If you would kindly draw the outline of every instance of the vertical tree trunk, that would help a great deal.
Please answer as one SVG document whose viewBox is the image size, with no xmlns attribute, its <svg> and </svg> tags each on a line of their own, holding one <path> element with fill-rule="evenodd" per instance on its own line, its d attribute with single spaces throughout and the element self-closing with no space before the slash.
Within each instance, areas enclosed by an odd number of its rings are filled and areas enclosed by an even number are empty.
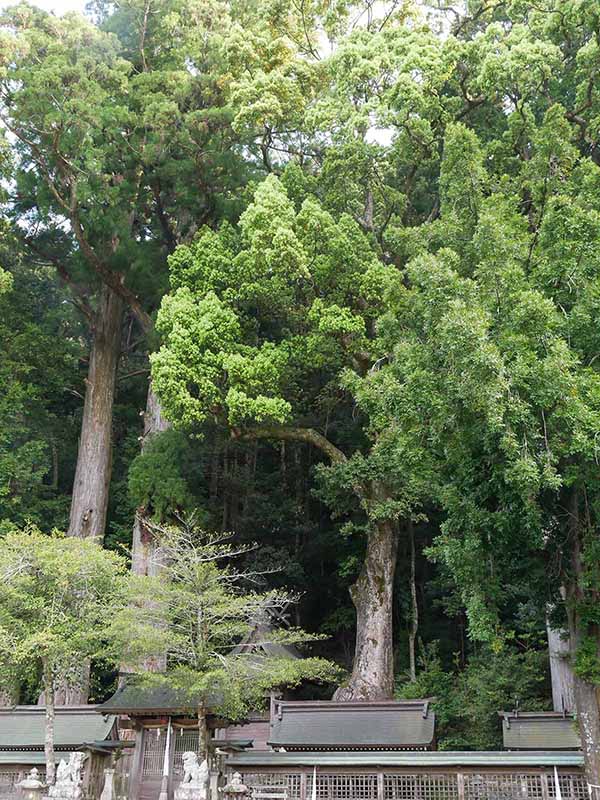
<svg viewBox="0 0 600 800">
<path fill-rule="evenodd" d="M 55 721 L 54 683 L 52 671 L 47 663 L 43 663 L 43 669 L 45 704 L 45 734 L 44 747 L 46 767 L 46 782 L 50 785 L 54 783 L 55 775 L 54 727 Z"/>
<path fill-rule="evenodd" d="M 408 520 L 408 526 L 410 553 L 410 580 L 411 602 L 411 616 L 409 630 L 409 664 L 410 678 L 411 682 L 416 681 L 416 640 L 418 631 L 419 615 L 416 581 L 416 555 L 414 531 L 412 520 Z"/>
<path fill-rule="evenodd" d="M 584 757 L 586 777 L 589 783 L 595 786 L 600 786 L 600 711 L 597 687 L 575 675 L 574 687 L 577 715 Z"/>
<path fill-rule="evenodd" d="M 120 355 L 122 324 L 124 309 L 123 300 L 108 287 L 102 286 L 92 329 L 92 339 L 75 476 L 72 495 L 69 527 L 66 535 L 95 539 L 100 542 L 104 538 L 112 465 L 112 422 L 117 368 Z M 90 670 L 90 662 L 86 661 L 75 666 L 70 683 L 62 683 L 53 694 L 52 704 L 63 705 L 79 705 L 88 703 Z M 46 688 L 37 702 L 47 706 Z"/>
<path fill-rule="evenodd" d="M 581 644 L 592 642 L 594 646 L 596 659 L 600 659 L 600 631 L 597 626 L 582 618 L 582 612 L 591 599 L 586 592 L 586 578 L 583 560 L 583 527 L 580 520 L 579 507 L 579 492 L 576 487 L 572 491 L 572 499 L 569 517 L 569 538 L 571 546 L 571 572 L 565 582 L 567 612 L 569 623 L 569 635 L 571 650 L 571 660 L 574 664 Z M 584 758 L 585 772 L 588 783 L 596 786 L 600 785 L 600 698 L 597 686 L 578 675 L 574 669 L 574 697 Z"/>
<path fill-rule="evenodd" d="M 199 705 L 197 713 L 199 737 L 198 753 L 201 759 L 203 760 L 208 758 L 208 729 L 206 715 L 206 710 L 204 705 Z"/>
<path fill-rule="evenodd" d="M 156 566 L 154 555 L 156 548 L 156 543 L 150 529 L 144 524 L 148 513 L 148 508 L 140 507 L 137 511 L 133 529 L 132 552 L 132 573 L 140 575 L 156 575 Z M 153 437 L 169 429 L 171 425 L 164 416 L 157 396 L 154 392 L 150 382 L 147 395 L 146 409 L 143 416 L 144 420 L 141 449 L 142 454 Z"/>
<path fill-rule="evenodd" d="M 132 553 L 132 562 L 131 569 L 134 574 L 154 576 L 158 574 L 159 569 L 155 555 L 158 544 L 151 529 L 147 524 L 148 509 L 140 506 L 137 510 L 133 528 Z M 143 452 L 153 437 L 169 429 L 170 424 L 163 415 L 159 400 L 149 383 L 144 421 L 141 451 Z M 145 659 L 139 667 L 143 672 L 163 672 L 166 668 L 166 656 L 162 654 L 156 654 Z M 133 671 L 130 667 L 122 667 L 122 672 L 127 673 Z"/>
<path fill-rule="evenodd" d="M 398 539 L 397 525 L 392 521 L 380 521 L 368 536 L 365 559 L 358 579 L 350 591 L 357 615 L 355 654 L 352 673 L 347 685 L 339 688 L 334 695 L 334 700 L 347 701 L 389 699 L 393 694 L 394 681 L 393 668 L 393 641 L 392 610 L 393 587 L 396 562 Z"/>
<path fill-rule="evenodd" d="M 575 708 L 574 687 L 574 677 L 570 657 L 570 644 L 568 632 L 551 628 L 549 615 L 547 617 L 546 624 L 551 676 L 553 707 L 555 711 L 564 712 L 573 712 Z"/>
<path fill-rule="evenodd" d="M 123 301 L 110 288 L 103 286 L 100 292 L 100 298 L 92 333 L 92 341 L 75 477 L 72 496 L 68 535 L 101 540 L 104 536 L 112 460 L 112 418 L 117 367 L 120 353 Z"/>
</svg>

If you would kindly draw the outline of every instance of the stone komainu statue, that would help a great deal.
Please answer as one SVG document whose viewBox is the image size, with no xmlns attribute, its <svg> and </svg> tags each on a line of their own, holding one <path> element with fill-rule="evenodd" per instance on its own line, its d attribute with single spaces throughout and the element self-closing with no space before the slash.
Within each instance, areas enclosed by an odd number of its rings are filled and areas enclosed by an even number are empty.
<svg viewBox="0 0 600 800">
<path fill-rule="evenodd" d="M 205 760 L 200 764 L 196 753 L 192 752 L 185 752 L 182 757 L 184 772 L 183 778 L 175 793 L 175 800 L 206 800 L 209 774 L 208 762 Z"/>
<path fill-rule="evenodd" d="M 59 763 L 56 774 L 56 781 L 48 790 L 48 797 L 54 800 L 81 800 L 83 795 L 82 788 L 83 779 L 82 774 L 85 757 L 84 753 L 78 752 L 72 752 L 68 763 L 63 758 Z"/>
</svg>

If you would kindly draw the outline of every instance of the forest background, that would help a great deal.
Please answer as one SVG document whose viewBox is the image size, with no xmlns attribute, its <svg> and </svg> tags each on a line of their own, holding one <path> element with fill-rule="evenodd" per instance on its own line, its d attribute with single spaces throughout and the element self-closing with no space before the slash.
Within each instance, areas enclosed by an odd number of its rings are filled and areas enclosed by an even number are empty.
<svg viewBox="0 0 600 800">
<path fill-rule="evenodd" d="M 330 637 L 312 649 L 348 667 L 347 696 L 436 696 L 441 747 L 498 748 L 498 709 L 550 707 L 546 618 L 570 632 L 578 708 L 588 708 L 594 743 L 600 740 L 598 698 L 600 636 L 598 507 L 600 191 L 600 11 L 592 0 L 467 3 L 466 8 L 435 9 L 403 2 L 128 0 L 90 3 L 88 16 L 55 17 L 25 4 L 4 11 L 0 44 L 3 198 L 0 317 L 0 529 L 4 534 L 30 525 L 102 541 L 110 550 L 130 549 L 134 572 L 152 572 L 153 523 L 174 524 L 193 512 L 207 530 L 231 531 L 240 543 L 259 542 L 245 558 L 269 588 L 301 593 L 292 622 Z M 114 689 L 115 674 L 92 671 L 91 700 L 101 700 Z M 34 701 L 39 688 L 33 675 L 21 698 Z M 600 750 L 585 755 L 598 773 Z"/>
</svg>

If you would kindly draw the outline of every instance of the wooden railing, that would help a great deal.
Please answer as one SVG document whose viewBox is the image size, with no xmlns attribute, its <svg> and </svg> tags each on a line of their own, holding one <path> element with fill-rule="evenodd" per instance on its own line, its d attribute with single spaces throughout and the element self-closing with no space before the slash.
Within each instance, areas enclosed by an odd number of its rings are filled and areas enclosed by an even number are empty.
<svg viewBox="0 0 600 800">
<path fill-rule="evenodd" d="M 378 770 L 374 769 L 366 773 L 330 770 L 316 773 L 316 783 L 313 788 L 314 775 L 310 771 L 284 772 L 242 772 L 242 781 L 248 788 L 248 795 L 257 797 L 268 792 L 284 793 L 288 800 L 599 800 L 600 796 L 591 799 L 583 774 L 575 772 L 562 772 L 556 776 L 552 771 L 536 770 L 525 772 L 502 771 L 450 770 L 430 772 Z"/>
</svg>

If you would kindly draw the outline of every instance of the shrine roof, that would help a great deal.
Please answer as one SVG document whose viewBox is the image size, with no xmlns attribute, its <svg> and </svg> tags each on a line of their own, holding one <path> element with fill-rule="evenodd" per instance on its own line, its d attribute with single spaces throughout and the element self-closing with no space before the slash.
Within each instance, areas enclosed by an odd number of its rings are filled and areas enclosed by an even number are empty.
<svg viewBox="0 0 600 800">
<path fill-rule="evenodd" d="M 502 719 L 503 743 L 505 748 L 511 750 L 574 750 L 580 748 L 580 739 L 576 723 L 572 715 L 558 712 L 519 712 L 498 712 Z"/>
<path fill-rule="evenodd" d="M 262 768 L 269 769 L 275 767 L 363 767 L 367 768 L 380 767 L 430 768 L 435 767 L 565 767 L 583 767 L 583 756 L 581 752 L 573 751 L 543 751 L 521 752 L 491 751 L 467 751 L 369 752 L 248 752 L 236 753 L 228 757 L 227 764 L 231 769 L 242 772 Z"/>
<path fill-rule="evenodd" d="M 435 716 L 431 709 L 429 700 L 407 700 L 401 701 L 367 702 L 286 702 L 278 701 L 275 705 L 268 744 L 275 748 L 283 748 L 287 751 L 312 750 L 382 750 L 427 749 L 434 746 Z"/>
<path fill-rule="evenodd" d="M 103 741 L 110 738 L 115 724 L 115 717 L 111 715 L 102 715 L 97 713 L 97 706 L 56 707 L 55 726 L 55 746 L 57 750 L 76 749 L 91 741 Z M 20 757 L 27 751 L 43 750 L 45 734 L 45 706 L 16 706 L 8 709 L 0 709 L 0 751 L 20 751 Z"/>
<path fill-rule="evenodd" d="M 200 700 L 195 700 L 187 693 L 166 685 L 146 686 L 129 683 L 119 687 L 113 696 L 96 708 L 99 713 L 126 714 L 133 716 L 148 716 L 170 714 L 190 714 L 195 715 Z"/>
</svg>

